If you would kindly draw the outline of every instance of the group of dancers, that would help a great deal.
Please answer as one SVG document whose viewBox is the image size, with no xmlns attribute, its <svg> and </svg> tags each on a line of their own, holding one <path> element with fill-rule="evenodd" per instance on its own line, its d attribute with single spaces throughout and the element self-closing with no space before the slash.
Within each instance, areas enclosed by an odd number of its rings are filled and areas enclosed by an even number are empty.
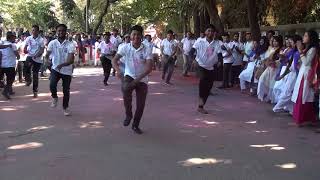
<svg viewBox="0 0 320 180">
<path fill-rule="evenodd" d="M 249 84 L 250 93 L 257 95 L 260 100 L 275 104 L 274 112 L 286 111 L 293 115 L 297 125 L 302 126 L 308 123 L 315 124 L 317 119 L 318 103 L 317 91 L 319 86 L 318 81 L 319 42 L 318 35 L 315 31 L 309 31 L 304 34 L 303 38 L 297 35 L 285 37 L 285 44 L 281 36 L 276 36 L 273 31 L 268 32 L 267 37 L 263 36 L 260 40 L 252 40 L 250 32 L 246 33 L 246 40 L 243 44 L 239 39 L 239 33 L 234 34 L 232 41 L 228 33 L 222 34 L 222 40 L 217 37 L 216 28 L 212 25 L 208 25 L 204 33 L 196 41 L 192 36 L 191 32 L 187 33 L 180 43 L 176 38 L 172 30 L 167 31 L 167 36 L 162 40 L 158 38 L 154 39 L 149 35 L 144 36 L 142 27 L 136 24 L 122 39 L 118 34 L 104 33 L 102 38 L 95 43 L 96 51 L 99 55 L 104 74 L 103 83 L 107 86 L 112 67 L 121 81 L 122 92 L 125 110 L 124 126 L 132 125 L 132 130 L 138 134 L 144 133 L 140 128 L 140 122 L 143 114 L 148 91 L 148 76 L 159 63 L 159 57 L 162 63 L 162 78 L 165 84 L 172 85 L 171 80 L 177 60 L 178 51 L 182 51 L 184 63 L 182 75 L 187 77 L 195 58 L 199 79 L 199 98 L 197 111 L 208 115 L 208 111 L 204 108 L 211 91 L 215 77 L 215 72 L 219 66 L 223 66 L 223 81 L 221 89 L 225 89 L 240 83 L 241 91 L 245 93 Z M 51 72 L 50 77 L 50 89 L 52 98 L 51 107 L 55 108 L 58 102 L 57 89 L 58 82 L 62 79 L 63 93 L 63 112 L 66 117 L 72 115 L 69 109 L 70 89 L 75 59 L 79 48 L 72 38 L 68 38 L 67 25 L 61 24 L 56 27 L 56 38 L 47 43 L 39 34 L 39 26 L 35 25 L 32 28 L 32 34 L 21 43 L 16 43 L 16 35 L 12 32 L 7 32 L 5 41 L 0 41 L 1 74 L 6 75 L 6 84 L 1 94 L 9 100 L 14 93 L 12 87 L 16 74 L 16 63 L 23 55 L 26 61 L 23 63 L 26 86 L 33 84 L 34 99 L 38 96 L 38 77 L 43 57 L 48 64 Z M 132 113 L 132 96 L 134 90 L 136 94 L 136 112 Z"/>
</svg>

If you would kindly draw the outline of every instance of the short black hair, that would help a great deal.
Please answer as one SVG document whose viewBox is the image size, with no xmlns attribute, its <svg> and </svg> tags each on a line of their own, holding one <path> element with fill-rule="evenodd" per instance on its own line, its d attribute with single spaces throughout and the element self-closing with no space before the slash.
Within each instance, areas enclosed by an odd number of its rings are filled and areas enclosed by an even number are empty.
<svg viewBox="0 0 320 180">
<path fill-rule="evenodd" d="M 102 35 L 105 36 L 106 36 L 110 37 L 111 35 L 111 33 L 110 32 L 106 32 Z"/>
<path fill-rule="evenodd" d="M 173 36 L 174 32 L 172 30 L 168 30 L 167 33 L 168 34 L 172 34 Z"/>
<path fill-rule="evenodd" d="M 208 26 L 207 24 L 206 30 L 209 29 L 214 29 L 212 30 L 216 31 L 216 29 L 214 25 L 210 24 Z"/>
<path fill-rule="evenodd" d="M 59 27 L 62 27 L 66 29 L 67 31 L 67 26 L 64 24 L 61 24 L 57 25 L 55 29 L 57 30 Z"/>
<path fill-rule="evenodd" d="M 6 34 L 6 38 L 9 39 L 12 37 L 15 37 L 16 36 L 14 32 L 10 31 L 9 30 Z"/>
<path fill-rule="evenodd" d="M 141 33 L 142 35 L 143 31 L 143 27 L 139 25 L 133 25 L 135 26 L 131 27 L 131 33 L 133 31 L 137 31 Z"/>
<path fill-rule="evenodd" d="M 146 35 L 144 36 L 146 37 L 150 37 L 151 38 L 153 37 L 149 34 L 148 34 Z"/>
<path fill-rule="evenodd" d="M 226 32 L 221 35 L 223 36 L 230 37 L 229 33 Z"/>
<path fill-rule="evenodd" d="M 115 32 L 119 32 L 117 28 L 113 28 L 113 30 L 111 31 Z"/>
<path fill-rule="evenodd" d="M 294 35 L 293 34 L 292 39 L 295 44 L 297 41 L 302 41 L 303 40 L 301 36 L 299 35 Z"/>
<path fill-rule="evenodd" d="M 33 25 L 32 28 L 36 29 L 38 32 L 40 29 L 38 25 L 37 25 Z"/>
<path fill-rule="evenodd" d="M 271 30 L 270 29 L 267 33 L 267 34 L 270 33 L 274 36 L 275 35 L 275 31 Z"/>
</svg>

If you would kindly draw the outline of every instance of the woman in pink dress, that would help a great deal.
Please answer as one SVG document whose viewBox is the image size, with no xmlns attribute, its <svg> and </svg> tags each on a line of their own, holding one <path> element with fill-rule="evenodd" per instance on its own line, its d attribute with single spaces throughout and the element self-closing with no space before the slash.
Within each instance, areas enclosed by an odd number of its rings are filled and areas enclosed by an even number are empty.
<svg viewBox="0 0 320 180">
<path fill-rule="evenodd" d="M 305 45 L 306 49 L 301 48 L 303 47 L 298 47 L 301 55 L 301 65 L 297 79 L 292 97 L 292 101 L 295 103 L 293 111 L 293 116 L 295 123 L 299 126 L 316 123 L 316 114 L 314 105 L 315 99 L 315 92 L 311 82 L 309 80 L 309 76 L 312 69 L 313 62 L 317 60 L 317 54 L 319 51 L 319 40 L 318 34 L 314 31 L 309 31 L 304 34 L 303 41 Z"/>
</svg>

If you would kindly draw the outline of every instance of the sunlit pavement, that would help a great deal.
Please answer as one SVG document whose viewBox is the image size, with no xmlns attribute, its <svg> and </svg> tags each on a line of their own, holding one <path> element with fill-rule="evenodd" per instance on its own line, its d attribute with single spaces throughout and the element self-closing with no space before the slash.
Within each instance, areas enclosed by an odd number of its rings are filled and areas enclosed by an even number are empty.
<svg viewBox="0 0 320 180">
<path fill-rule="evenodd" d="M 41 80 L 40 85 L 40 90 L 38 99 L 33 99 L 31 87 L 18 86 L 14 88 L 16 94 L 11 101 L 5 101 L 3 97 L 0 98 L 0 180 L 140 180 L 276 180 L 320 180 L 320 135 L 309 128 L 298 128 L 292 125 L 292 119 L 284 114 L 275 115 L 271 110 L 271 105 L 259 102 L 256 98 L 241 94 L 238 90 L 219 91 L 217 96 L 210 96 L 207 107 L 211 115 L 202 115 L 196 112 L 197 92 L 197 80 L 191 77 L 183 79 L 177 72 L 173 80 L 174 86 L 166 86 L 161 83 L 159 72 L 153 72 L 150 81 L 147 103 L 141 126 L 146 133 L 142 135 L 136 135 L 129 128 L 121 127 L 124 116 L 119 80 L 111 76 L 110 87 L 103 86 L 101 70 L 96 68 L 83 68 L 76 69 L 71 88 L 71 117 L 64 117 L 62 111 L 62 98 L 59 99 L 59 106 L 55 109 L 50 108 L 50 94 L 47 80 Z"/>
</svg>

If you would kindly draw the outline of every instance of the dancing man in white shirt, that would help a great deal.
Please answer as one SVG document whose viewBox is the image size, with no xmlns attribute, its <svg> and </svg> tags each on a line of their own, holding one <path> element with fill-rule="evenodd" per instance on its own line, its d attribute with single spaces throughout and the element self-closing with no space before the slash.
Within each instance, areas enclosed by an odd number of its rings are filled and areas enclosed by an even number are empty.
<svg viewBox="0 0 320 180">
<path fill-rule="evenodd" d="M 167 33 L 167 38 L 162 41 L 161 44 L 161 50 L 163 66 L 162 80 L 164 80 L 166 84 L 171 85 L 172 85 L 170 81 L 174 71 L 175 61 L 175 56 L 177 52 L 177 45 L 174 39 L 173 32 L 174 31 L 170 30 Z M 167 77 L 166 75 L 167 73 Z"/>
<path fill-rule="evenodd" d="M 147 86 L 148 79 L 148 75 L 151 73 L 153 64 L 152 59 L 152 54 L 146 46 L 141 42 L 143 30 L 141 26 L 136 25 L 131 28 L 131 43 L 125 45 L 120 48 L 115 56 L 112 61 L 113 66 L 117 72 L 120 72 L 119 64 L 118 63 L 122 57 L 124 59 L 125 65 L 124 80 L 123 78 L 122 88 L 126 117 L 123 123 L 124 126 L 129 126 L 132 119 L 133 118 L 133 122 L 132 127 L 133 131 L 138 134 L 142 134 L 143 132 L 139 127 L 140 123 L 143 113 L 148 90 L 148 84 Z M 135 89 L 136 93 L 136 109 L 135 113 L 133 117 L 132 110 L 132 94 Z M 118 73 L 118 77 L 121 78 L 121 73 Z"/>
<path fill-rule="evenodd" d="M 104 79 L 103 81 L 105 86 L 108 86 L 108 81 L 110 74 L 112 66 L 111 60 L 114 55 L 116 51 L 116 47 L 115 46 L 111 41 L 110 39 L 111 35 L 108 31 L 104 35 L 104 40 L 100 43 L 98 47 L 98 51 L 100 54 L 100 60 L 103 68 L 104 74 Z"/>
<path fill-rule="evenodd" d="M 218 54 L 221 50 L 219 41 L 215 40 L 216 29 L 213 25 L 209 25 L 206 30 L 206 38 L 204 39 L 198 40 L 193 46 L 192 50 L 190 51 L 190 55 L 193 55 L 197 51 L 196 60 L 198 62 L 199 68 L 199 74 L 200 78 L 199 87 L 199 97 L 198 112 L 205 114 L 208 114 L 208 111 L 205 110 L 204 107 L 210 94 L 210 91 L 213 85 L 214 77 L 214 65 L 218 63 Z"/>
<path fill-rule="evenodd" d="M 20 58 L 15 42 L 16 37 L 14 33 L 9 31 L 8 33 L 7 31 L 7 40 L 3 42 L 3 44 L 1 48 L 5 48 L 0 50 L 2 55 L 2 60 L 0 65 L 2 73 L 6 75 L 6 83 L 3 90 L 2 95 L 7 99 L 11 99 L 10 95 L 13 95 L 14 93 L 12 89 L 13 81 L 14 83 L 16 72 L 15 74 L 16 60 Z"/>
<path fill-rule="evenodd" d="M 52 62 L 52 67 L 50 79 L 50 88 L 52 99 L 51 107 L 56 107 L 58 102 L 57 89 L 57 85 L 60 79 L 62 79 L 63 93 L 63 112 L 65 116 L 70 116 L 71 114 L 69 110 L 70 88 L 72 78 L 73 70 L 74 56 L 76 49 L 73 42 L 67 39 L 67 26 L 63 24 L 59 24 L 56 28 L 57 33 L 58 37 L 57 39 L 51 41 L 48 46 L 46 57 L 47 60 L 51 54 Z"/>
<path fill-rule="evenodd" d="M 183 44 L 183 61 L 184 59 L 183 68 L 183 76 L 187 77 L 188 76 L 188 72 L 190 71 L 193 60 L 193 56 L 189 55 L 190 51 L 191 50 L 193 45 L 194 45 L 195 41 L 192 37 L 192 33 L 191 32 L 187 32 L 186 38 L 182 39 L 181 43 Z"/>
<path fill-rule="evenodd" d="M 39 75 L 39 71 L 42 65 L 43 61 L 42 56 L 44 52 L 45 44 L 44 45 L 44 40 L 39 34 L 39 26 L 37 25 L 33 25 L 32 28 L 32 35 L 26 38 L 26 44 L 24 48 L 24 50 L 27 55 L 25 66 L 26 78 L 25 76 L 27 86 L 30 86 L 33 81 L 33 90 L 34 98 L 38 98 L 38 91 Z M 32 80 L 31 77 L 31 69 L 32 71 Z"/>
</svg>

